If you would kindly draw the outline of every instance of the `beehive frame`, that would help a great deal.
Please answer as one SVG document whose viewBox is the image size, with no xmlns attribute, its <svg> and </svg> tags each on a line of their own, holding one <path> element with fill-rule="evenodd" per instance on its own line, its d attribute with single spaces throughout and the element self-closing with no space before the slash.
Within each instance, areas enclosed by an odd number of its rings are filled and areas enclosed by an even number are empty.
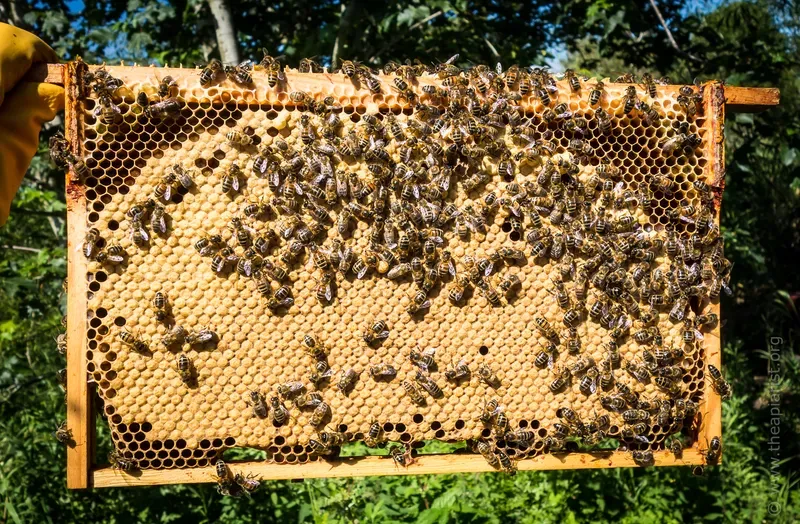
<svg viewBox="0 0 800 524">
<path fill-rule="evenodd" d="M 87 201 L 83 186 L 67 183 L 69 245 L 68 376 L 68 425 L 73 432 L 74 445 L 68 448 L 68 487 L 73 488 L 131 485 L 146 485 L 188 482 L 213 482 L 213 466 L 180 469 L 144 470 L 132 474 L 94 465 L 94 430 L 91 386 L 85 379 L 87 370 L 86 335 L 88 329 L 86 284 L 87 262 L 75 249 L 83 241 L 87 225 Z M 493 471 L 480 455 L 458 454 L 444 455 L 421 455 L 406 469 L 393 468 L 385 457 L 342 458 L 334 461 L 319 461 L 288 465 L 271 464 L 264 462 L 234 464 L 235 470 L 250 473 L 265 480 L 269 479 Z M 724 169 L 724 147 L 722 135 L 726 98 L 729 104 L 747 109 L 777 103 L 776 93 L 761 93 L 770 97 L 754 96 L 753 91 L 725 88 L 716 82 L 705 85 L 705 108 L 707 136 L 704 141 L 704 154 L 708 160 L 703 175 L 708 182 L 720 180 Z M 516 467 L 521 470 L 542 469 L 576 469 L 606 467 L 622 467 L 635 465 L 629 453 L 621 451 L 587 453 L 545 454 L 519 461 Z M 706 440 L 721 433 L 721 415 L 719 397 L 711 392 L 711 382 L 706 380 L 698 436 L 693 447 L 685 450 L 682 458 L 676 459 L 667 451 L 655 451 L 655 465 L 686 465 L 703 463 L 702 451 Z M 60 70 L 52 67 L 48 80 L 57 82 L 61 73 L 67 92 L 67 135 L 72 144 L 82 143 L 82 121 L 79 104 L 77 64 L 71 64 Z M 287 72 L 288 83 L 302 86 L 294 89 L 314 90 L 308 87 L 321 82 L 324 90 L 334 85 L 345 91 L 352 88 L 342 76 L 323 74 L 313 79 L 306 75 L 296 77 Z M 150 68 L 112 68 L 108 71 L 128 82 L 151 82 L 155 71 Z M 704 344 L 706 364 L 720 365 L 719 327 L 707 334 Z M 159 76 L 170 74 L 177 77 L 198 74 L 193 70 L 157 70 Z M 266 89 L 267 101 L 275 101 L 276 93 Z M 286 93 L 281 93 L 280 102 L 286 102 Z M 710 309 L 718 313 L 720 307 L 716 304 Z M 659 88 L 677 90 L 676 85 Z"/>
</svg>

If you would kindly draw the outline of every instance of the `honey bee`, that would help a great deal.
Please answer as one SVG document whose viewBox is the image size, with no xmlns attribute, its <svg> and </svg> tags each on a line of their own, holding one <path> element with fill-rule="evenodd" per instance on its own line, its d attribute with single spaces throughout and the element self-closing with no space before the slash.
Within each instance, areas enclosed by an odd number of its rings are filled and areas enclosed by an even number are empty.
<svg viewBox="0 0 800 524">
<path fill-rule="evenodd" d="M 69 445 L 74 442 L 73 434 L 71 429 L 67 428 L 67 422 L 65 421 L 58 425 L 53 435 L 57 442 L 64 445 Z"/>
<path fill-rule="evenodd" d="M 501 450 L 497 449 L 495 453 L 500 464 L 504 472 L 510 475 L 514 475 L 516 472 L 516 468 L 514 464 L 510 458 L 506 453 Z"/>
<path fill-rule="evenodd" d="M 711 314 L 701 315 L 696 317 L 694 323 L 695 329 L 699 329 L 701 327 L 713 326 L 717 324 L 719 320 L 717 315 L 713 313 L 709 313 Z"/>
<path fill-rule="evenodd" d="M 357 380 L 359 375 L 353 368 L 343 371 L 341 377 L 337 383 L 336 387 L 341 393 L 346 395 L 354 386 Z"/>
<path fill-rule="evenodd" d="M 267 418 L 268 414 L 268 406 L 266 402 L 263 394 L 256 390 L 251 390 L 249 393 L 249 403 L 253 408 L 253 412 L 254 416 L 262 419 Z"/>
<path fill-rule="evenodd" d="M 580 91 L 581 87 L 580 81 L 575 73 L 572 69 L 567 69 L 564 73 L 564 79 L 568 81 L 570 87 L 573 92 L 577 92 Z"/>
<path fill-rule="evenodd" d="M 383 363 L 379 364 L 371 367 L 369 372 L 372 377 L 376 380 L 392 380 L 396 376 L 397 372 L 395 368 L 389 364 Z"/>
<path fill-rule="evenodd" d="M 317 281 L 317 283 L 314 289 L 314 294 L 318 301 L 323 304 L 331 302 L 334 295 L 333 283 L 334 281 L 332 273 L 325 272 Z"/>
<path fill-rule="evenodd" d="M 323 360 L 327 359 L 327 349 L 323 343 L 317 341 L 313 335 L 306 334 L 303 338 L 303 343 L 306 349 L 306 352 L 310 354 L 314 358 L 318 360 Z"/>
<path fill-rule="evenodd" d="M 722 446 L 720 437 L 716 436 L 711 439 L 708 443 L 708 446 L 704 453 L 705 463 L 712 465 L 718 463 L 721 456 L 722 450 Z"/>
<path fill-rule="evenodd" d="M 347 78 L 351 79 L 355 78 L 358 70 L 355 62 L 348 60 L 341 60 L 341 71 Z"/>
<path fill-rule="evenodd" d="M 247 147 L 253 145 L 254 141 L 254 138 L 245 132 L 235 131 L 231 131 L 226 134 L 226 138 L 229 143 L 234 146 L 241 147 Z"/>
<path fill-rule="evenodd" d="M 216 59 L 211 59 L 208 63 L 201 71 L 199 80 L 201 87 L 207 87 L 216 81 L 224 72 L 224 68 L 221 62 Z"/>
<path fill-rule="evenodd" d="M 507 296 L 515 287 L 521 286 L 521 282 L 519 278 L 516 274 L 506 274 L 502 279 L 498 285 L 500 292 Z"/>
<path fill-rule="evenodd" d="M 98 98 L 98 106 L 94 109 L 93 114 L 95 116 L 100 116 L 100 121 L 109 125 L 113 124 L 121 113 L 120 108 L 114 104 L 110 94 L 105 93 L 101 93 Z"/>
<path fill-rule="evenodd" d="M 328 404 L 322 401 L 320 401 L 316 406 L 313 411 L 310 418 L 309 423 L 313 426 L 320 426 L 323 422 L 330 412 L 330 408 Z"/>
<path fill-rule="evenodd" d="M 436 349 L 434 348 L 429 348 L 423 351 L 419 351 L 419 347 L 418 346 L 416 351 L 412 349 L 409 354 L 409 360 L 423 371 L 427 373 L 436 367 L 434 356 Z"/>
<path fill-rule="evenodd" d="M 316 61 L 311 58 L 304 58 L 301 59 L 298 67 L 298 71 L 302 73 L 317 73 L 322 72 L 322 68 Z"/>
<path fill-rule="evenodd" d="M 161 337 L 161 342 L 164 347 L 168 348 L 183 344 L 186 338 L 187 332 L 183 326 L 175 325 L 169 329 L 165 335 Z"/>
<path fill-rule="evenodd" d="M 637 465 L 644 466 L 652 465 L 654 462 L 654 456 L 652 451 L 648 450 L 631 450 L 631 456 L 634 461 Z"/>
<path fill-rule="evenodd" d="M 478 440 L 475 444 L 475 448 L 484 458 L 491 467 L 496 468 L 500 467 L 500 463 L 497 457 L 494 453 L 490 444 L 483 440 Z"/>
<path fill-rule="evenodd" d="M 194 331 L 190 333 L 186 336 L 186 342 L 190 345 L 200 345 L 208 343 L 216 342 L 218 339 L 218 335 L 213 330 L 206 328 L 202 328 L 202 329 Z"/>
<path fill-rule="evenodd" d="M 100 234 L 98 229 L 93 227 L 88 230 L 81 245 L 81 249 L 84 256 L 88 259 L 93 258 L 96 253 L 97 244 L 100 239 Z"/>
<path fill-rule="evenodd" d="M 400 466 L 405 467 L 414 462 L 411 453 L 411 448 L 407 446 L 394 446 L 389 449 L 389 456 L 391 456 L 395 464 Z"/>
<path fill-rule="evenodd" d="M 626 90 L 624 95 L 622 99 L 623 103 L 623 114 L 630 114 L 634 107 L 637 103 L 638 99 L 635 86 L 629 86 Z"/>
<path fill-rule="evenodd" d="M 195 378 L 195 370 L 193 365 L 190 359 L 184 354 L 180 354 L 178 357 L 176 366 L 181 379 L 185 384 L 190 385 L 194 382 Z"/>
<path fill-rule="evenodd" d="M 211 268 L 214 273 L 223 273 L 232 261 L 238 261 L 238 258 L 230 247 L 224 247 L 214 255 L 211 261 Z"/>
<path fill-rule="evenodd" d="M 535 317 L 534 321 L 536 329 L 540 332 L 541 335 L 548 339 L 553 339 L 557 338 L 557 334 L 550 324 L 547 320 L 541 317 Z"/>
<path fill-rule="evenodd" d="M 441 389 L 435 381 L 428 375 L 424 374 L 420 371 L 417 371 L 414 377 L 417 382 L 423 390 L 424 389 L 431 397 L 437 399 L 443 397 L 443 393 Z"/>
<path fill-rule="evenodd" d="M 284 399 L 289 398 L 293 398 L 302 393 L 305 387 L 303 383 L 298 381 L 294 381 L 296 382 L 291 382 L 280 384 L 275 388 L 279 396 Z"/>
<path fill-rule="evenodd" d="M 534 91 L 536 95 L 539 99 L 543 106 L 548 107 L 551 103 L 551 99 L 547 90 L 537 83 L 538 84 L 534 84 Z"/>
<path fill-rule="evenodd" d="M 333 450 L 331 446 L 315 439 L 310 439 L 309 444 L 312 454 L 320 456 L 329 455 L 333 453 Z"/>
<path fill-rule="evenodd" d="M 363 331 L 362 337 L 365 343 L 371 344 L 377 341 L 384 340 L 389 337 L 389 332 L 387 324 L 384 320 L 378 320 L 368 330 Z"/>
<path fill-rule="evenodd" d="M 234 66 L 225 66 L 223 70 L 228 79 L 238 84 L 247 86 L 253 84 L 252 72 L 254 65 L 252 61 L 246 60 Z"/>
<path fill-rule="evenodd" d="M 175 98 L 167 98 L 143 108 L 143 113 L 148 119 L 162 121 L 168 119 L 173 119 L 179 117 L 181 110 L 181 103 Z"/>
<path fill-rule="evenodd" d="M 222 236 L 217 235 L 210 236 L 202 237 L 193 245 L 201 256 L 210 256 L 216 251 L 223 242 Z"/>
<path fill-rule="evenodd" d="M 477 371 L 477 375 L 480 381 L 497 390 L 501 385 L 501 381 L 488 365 L 483 364 L 478 367 Z"/>
<path fill-rule="evenodd" d="M 108 460 L 110 465 L 112 469 L 116 469 L 127 472 L 131 472 L 138 469 L 137 461 L 125 458 L 121 453 L 115 450 L 108 454 Z"/>
<path fill-rule="evenodd" d="M 237 164 L 233 163 L 222 178 L 221 183 L 222 192 L 227 194 L 232 191 L 239 192 L 241 185 L 241 181 L 243 177 L 243 173 Z"/>
<path fill-rule="evenodd" d="M 589 103 L 592 107 L 599 103 L 604 91 L 604 83 L 598 80 L 590 92 L 589 97 Z"/>
<path fill-rule="evenodd" d="M 242 492 L 249 497 L 253 493 L 259 489 L 260 485 L 260 481 L 255 478 L 253 474 L 249 474 L 246 476 L 240 473 L 236 473 L 234 476 L 233 482 L 240 487 Z"/>
<path fill-rule="evenodd" d="M 483 297 L 494 307 L 498 307 L 502 305 L 500 298 L 500 296 L 497 292 L 487 281 L 480 280 L 477 285 L 480 290 Z"/>
<path fill-rule="evenodd" d="M 549 388 L 551 392 L 556 393 L 565 387 L 569 382 L 572 376 L 571 371 L 567 368 L 561 368 L 557 373 L 557 378 L 550 383 Z"/>
<path fill-rule="evenodd" d="M 414 404 L 418 406 L 425 406 L 426 402 L 425 398 L 421 393 L 415 384 L 406 380 L 401 383 L 406 393 Z"/>
<path fill-rule="evenodd" d="M 309 380 L 314 386 L 318 388 L 332 376 L 333 376 L 333 370 L 328 365 L 327 360 L 317 360 L 314 365 L 314 370 L 309 375 Z"/>
<path fill-rule="evenodd" d="M 278 426 L 282 426 L 290 419 L 290 415 L 288 410 L 277 396 L 272 396 L 270 399 L 270 404 L 272 412 L 272 420 L 274 425 Z"/>
<path fill-rule="evenodd" d="M 129 331 L 124 329 L 119 332 L 118 336 L 123 343 L 138 353 L 143 354 L 148 354 L 150 351 L 149 346 L 143 341 L 135 336 Z"/>
<path fill-rule="evenodd" d="M 720 370 L 715 366 L 711 364 L 708 364 L 708 370 L 712 381 L 712 385 L 714 389 L 720 396 L 723 401 L 731 397 L 732 391 L 730 384 L 724 379 Z"/>
<path fill-rule="evenodd" d="M 156 204 L 151 213 L 150 220 L 150 226 L 152 230 L 156 233 L 163 235 L 167 233 L 167 226 L 165 208 L 160 204 Z"/>
</svg>

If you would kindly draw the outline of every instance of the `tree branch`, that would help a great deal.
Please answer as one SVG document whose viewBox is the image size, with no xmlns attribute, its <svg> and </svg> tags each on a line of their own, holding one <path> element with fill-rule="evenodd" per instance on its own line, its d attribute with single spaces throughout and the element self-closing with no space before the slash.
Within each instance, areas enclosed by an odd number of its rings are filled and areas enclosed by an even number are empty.
<svg viewBox="0 0 800 524">
<path fill-rule="evenodd" d="M 9 401 L 12 396 L 21 390 L 42 381 L 47 377 L 43 376 L 38 376 L 32 378 L 25 382 L 20 384 L 13 384 L 5 387 L 5 389 L 0 395 L 0 403 L 4 403 Z"/>
<path fill-rule="evenodd" d="M 24 246 L 6 245 L 7 246 L 2 246 L 2 248 L 7 249 L 11 249 L 15 250 L 32 252 L 37 253 L 37 254 L 42 252 L 42 249 L 32 248 Z"/>
<path fill-rule="evenodd" d="M 225 0 L 208 0 L 208 4 L 215 19 L 216 35 L 221 58 L 224 63 L 235 64 L 239 63 L 239 54 L 236 37 L 236 33 L 233 24 L 230 10 Z"/>
<path fill-rule="evenodd" d="M 667 38 L 673 48 L 680 54 L 698 62 L 702 62 L 702 60 L 688 53 L 682 51 L 669 28 L 660 10 L 654 0 L 648 0 L 655 13 L 661 25 L 666 32 Z"/>
<path fill-rule="evenodd" d="M 440 10 L 412 25 L 407 30 L 398 32 L 399 36 L 396 37 L 383 47 L 370 58 L 369 62 L 374 62 L 376 58 L 387 49 L 391 48 L 398 42 L 407 36 L 412 31 L 444 14 L 444 11 Z"/>
<path fill-rule="evenodd" d="M 483 39 L 485 43 L 486 43 L 494 57 L 498 60 L 502 59 L 501 58 L 500 54 L 498 52 L 486 36 L 484 36 Z"/>
<path fill-rule="evenodd" d="M 359 8 L 358 4 L 358 0 L 351 0 L 346 7 L 342 4 L 343 7 L 336 38 L 331 58 L 331 68 L 335 70 L 337 61 L 343 49 L 348 47 L 348 33 L 356 12 Z"/>
<path fill-rule="evenodd" d="M 65 218 L 66 214 L 66 211 L 53 211 L 35 210 L 12 206 L 11 208 L 11 212 L 16 214 L 16 213 L 32 215 L 39 215 L 53 217 L 61 218 Z"/>
</svg>

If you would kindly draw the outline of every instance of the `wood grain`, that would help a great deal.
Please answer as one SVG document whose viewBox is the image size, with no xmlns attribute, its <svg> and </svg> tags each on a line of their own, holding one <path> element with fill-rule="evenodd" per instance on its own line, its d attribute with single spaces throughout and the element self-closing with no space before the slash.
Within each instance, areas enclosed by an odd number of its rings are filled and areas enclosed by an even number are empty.
<svg viewBox="0 0 800 524">
<path fill-rule="evenodd" d="M 753 88 L 730 86 L 725 86 L 724 91 L 725 103 L 729 111 L 738 112 L 756 112 L 763 111 L 771 107 L 779 105 L 780 101 L 780 90 L 776 88 Z"/>
<path fill-rule="evenodd" d="M 710 90 L 705 101 L 705 113 L 711 116 L 709 143 L 709 161 L 706 167 L 708 181 L 719 188 L 716 200 L 716 220 L 719 224 L 722 202 L 722 191 L 724 191 L 725 157 L 724 129 L 726 108 L 730 107 L 726 104 L 727 89 L 720 83 L 713 83 L 708 86 Z M 722 405 L 720 397 L 713 388 L 707 366 L 711 364 L 722 370 L 721 359 L 721 328 L 719 322 L 713 329 L 704 333 L 703 345 L 705 352 L 705 375 L 704 406 L 701 405 L 702 418 L 698 438 L 697 447 L 704 451 L 713 437 L 722 436 Z M 708 313 L 715 313 L 721 320 L 720 302 L 711 303 Z"/>
<path fill-rule="evenodd" d="M 86 232 L 86 203 L 81 189 L 69 182 L 71 174 L 67 173 L 67 220 L 68 243 L 67 251 L 68 263 L 67 277 L 68 285 L 67 333 L 68 339 L 67 362 L 67 426 L 72 432 L 74 441 L 67 447 L 67 487 L 71 489 L 88 488 L 93 452 L 94 426 L 91 408 L 91 394 L 87 378 L 87 364 L 85 346 L 87 323 L 86 312 L 87 308 L 86 281 L 87 263 L 80 250 Z M 66 136 L 71 144 L 81 144 L 79 129 L 76 74 L 74 66 L 70 65 L 65 80 L 67 93 L 65 110 Z"/>
<path fill-rule="evenodd" d="M 756 112 L 765 110 L 771 107 L 779 105 L 780 101 L 780 90 L 776 88 L 754 88 L 735 86 L 725 86 L 724 90 L 726 102 L 730 111 L 739 112 Z M 60 85 L 64 85 L 64 73 L 66 69 L 66 64 L 35 64 L 25 76 L 25 80 L 51 83 Z M 151 76 L 153 68 L 147 67 L 129 68 L 132 71 L 138 69 L 139 73 L 130 73 L 137 79 L 142 80 Z M 331 82 L 336 83 L 341 80 L 341 75 L 320 74 L 314 75 L 326 82 Z M 288 73 L 289 76 L 303 76 L 307 78 L 312 75 L 299 75 L 295 73 Z M 169 74 L 166 70 L 162 72 L 159 68 L 160 73 Z M 390 84 L 384 81 L 385 86 Z M 678 86 L 666 86 L 677 88 Z"/>
<path fill-rule="evenodd" d="M 266 462 L 227 463 L 234 473 L 251 474 L 264 481 L 292 478 L 298 479 L 401 475 L 471 473 L 496 471 L 480 455 L 464 454 L 424 455 L 415 457 L 415 462 L 405 468 L 396 467 L 391 458 L 374 456 L 343 459 L 334 462 L 318 461 L 292 465 L 277 465 Z M 93 471 L 93 485 L 97 487 L 146 486 L 185 483 L 208 483 L 215 482 L 214 466 L 199 468 L 137 471 L 131 474 L 106 467 Z M 575 453 L 559 455 L 542 455 L 533 459 L 522 460 L 516 464 L 519 471 L 534 470 L 588 469 L 627 467 L 639 467 L 627 452 L 616 451 L 604 453 Z M 677 459 L 668 451 L 654 452 L 655 466 L 685 466 L 702 464 L 702 456 L 696 449 L 686 449 L 682 458 Z"/>
</svg>

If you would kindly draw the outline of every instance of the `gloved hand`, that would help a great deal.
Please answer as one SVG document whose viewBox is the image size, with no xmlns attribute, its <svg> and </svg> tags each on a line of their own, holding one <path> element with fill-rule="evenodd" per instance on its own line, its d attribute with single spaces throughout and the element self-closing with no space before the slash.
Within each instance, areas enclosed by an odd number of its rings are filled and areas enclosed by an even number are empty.
<svg viewBox="0 0 800 524">
<path fill-rule="evenodd" d="M 38 137 L 43 123 L 53 119 L 64 106 L 64 89 L 60 86 L 38 82 L 30 82 L 22 80 L 34 62 L 57 63 L 58 58 L 53 50 L 35 35 L 10 25 L 0 23 L 0 225 L 4 224 L 8 217 L 12 200 L 38 147 Z"/>
</svg>

